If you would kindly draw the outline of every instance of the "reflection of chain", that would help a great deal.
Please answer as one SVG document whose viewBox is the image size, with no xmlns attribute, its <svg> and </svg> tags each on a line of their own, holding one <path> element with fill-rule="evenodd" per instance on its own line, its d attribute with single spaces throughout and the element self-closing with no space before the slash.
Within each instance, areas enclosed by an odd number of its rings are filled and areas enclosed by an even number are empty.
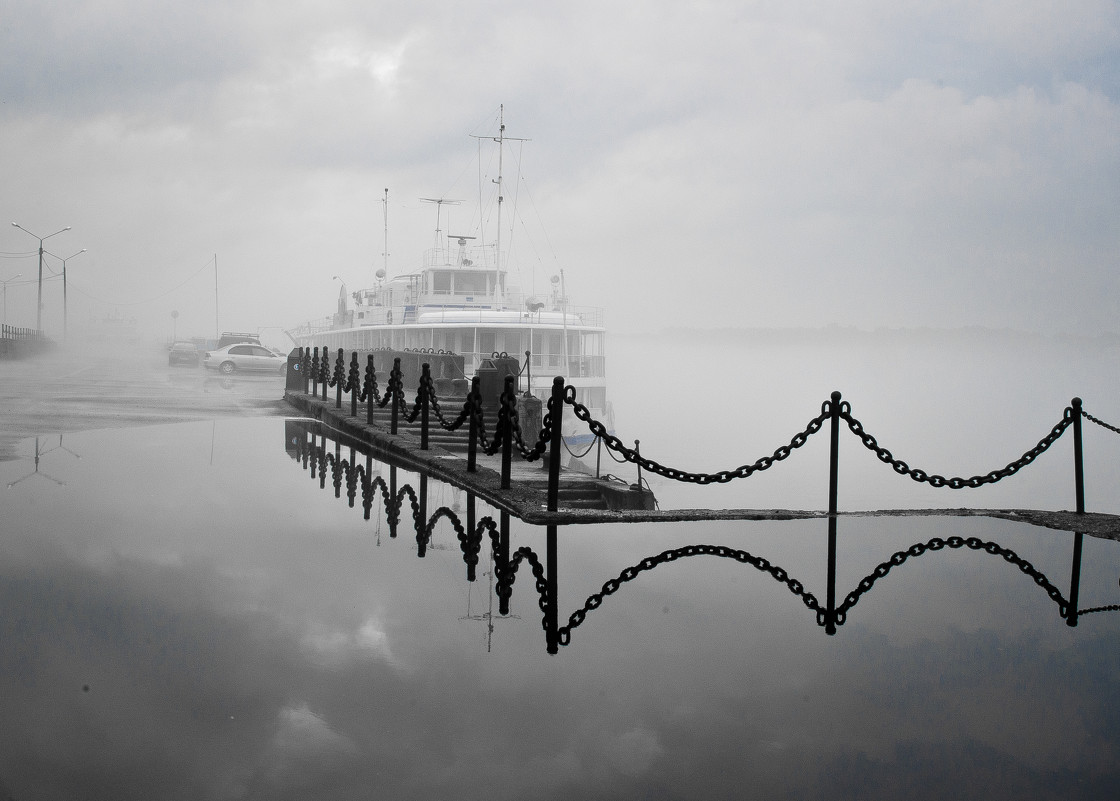
<svg viewBox="0 0 1120 801">
<path fill-rule="evenodd" d="M 985 542 L 976 537 L 964 538 L 955 535 L 947 538 L 934 538 L 925 543 L 914 544 L 907 550 L 894 553 L 889 560 L 878 565 L 873 572 L 859 582 L 857 588 L 848 594 L 843 602 L 837 609 L 837 626 L 845 622 L 847 611 L 855 605 L 863 594 L 870 590 L 877 580 L 887 575 L 893 568 L 902 564 L 912 557 L 920 556 L 928 551 L 937 551 L 947 547 L 954 549 L 966 547 L 972 550 L 983 550 L 990 554 L 1001 556 L 1006 561 L 1015 565 L 1024 573 L 1032 577 L 1037 585 L 1045 589 L 1051 599 L 1056 602 L 1063 617 L 1067 614 L 1068 605 L 1061 593 L 1047 578 L 1030 563 L 1018 556 L 1013 550 L 1006 549 L 994 542 Z"/>
<path fill-rule="evenodd" d="M 618 591 L 623 584 L 636 578 L 641 572 L 651 570 L 659 565 L 686 557 L 701 555 L 709 555 L 725 558 L 731 558 L 742 563 L 751 565 L 761 571 L 770 573 L 776 580 L 786 585 L 793 594 L 800 597 L 808 608 L 818 612 L 819 624 L 823 614 L 818 601 L 812 593 L 805 590 L 801 582 L 789 576 L 786 570 L 748 552 L 721 546 L 698 544 L 665 551 L 655 556 L 644 559 L 638 564 L 624 569 L 617 578 L 607 581 L 599 592 L 589 596 L 583 607 L 571 614 L 568 625 L 558 629 L 559 644 L 565 645 L 569 644 L 571 631 L 583 622 L 588 612 L 598 608 L 606 597 Z"/>
</svg>

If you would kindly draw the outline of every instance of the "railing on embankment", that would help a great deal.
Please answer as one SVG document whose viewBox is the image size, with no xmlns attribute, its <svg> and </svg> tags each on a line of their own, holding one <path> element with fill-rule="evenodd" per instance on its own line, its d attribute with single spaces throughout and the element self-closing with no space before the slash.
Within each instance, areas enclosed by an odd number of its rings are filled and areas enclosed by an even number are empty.
<svg viewBox="0 0 1120 801">
<path fill-rule="evenodd" d="M 26 352 L 34 352 L 49 343 L 41 330 L 29 328 L 14 327 L 5 324 L 0 327 L 0 357 L 22 355 Z"/>
<path fill-rule="evenodd" d="M 548 511 L 556 512 L 562 441 L 561 430 L 565 406 L 570 406 L 573 414 L 611 454 L 638 467 L 638 486 L 642 485 L 641 470 L 675 481 L 704 485 L 747 478 L 784 460 L 827 425 L 830 431 L 829 516 L 837 515 L 838 458 L 841 421 L 872 452 L 898 474 L 935 488 L 975 489 L 1013 476 L 1047 450 L 1071 427 L 1073 431 L 1073 464 L 1076 514 L 1085 513 L 1082 419 L 1086 419 L 1119 434 L 1119 429 L 1083 411 L 1081 399 L 1074 397 L 1050 432 L 1018 459 L 1001 468 L 978 476 L 949 478 L 912 467 L 879 444 L 852 413 L 850 404 L 836 391 L 820 406 L 820 412 L 785 445 L 751 463 L 713 473 L 695 473 L 664 465 L 641 454 L 637 447 L 629 448 L 576 399 L 576 390 L 556 376 L 537 438 L 527 443 L 519 418 L 517 393 L 513 389 L 514 376 L 507 376 L 496 420 L 486 421 L 477 376 L 460 410 L 453 415 L 441 409 L 427 363 L 423 365 L 415 400 L 410 406 L 405 397 L 398 358 L 391 369 L 385 393 L 380 392 L 372 354 L 368 355 L 363 375 L 356 350 L 347 365 L 344 349 L 338 349 L 333 366 L 326 348 L 300 348 L 296 375 L 289 374 L 289 386 L 326 400 L 330 387 L 335 390 L 335 407 L 341 410 L 344 394 L 349 396 L 351 417 L 358 417 L 360 403 L 365 404 L 366 422 L 372 425 L 374 407 L 391 408 L 391 433 L 396 434 L 399 420 L 420 424 L 420 449 L 427 450 L 433 416 L 440 427 L 449 431 L 468 426 L 468 471 L 475 471 L 478 451 L 502 457 L 502 489 L 509 489 L 511 465 L 515 449 L 518 458 L 532 461 L 549 454 Z M 487 425 L 493 429 L 493 436 L 487 436 Z"/>
<path fill-rule="evenodd" d="M 560 624 L 557 525 L 548 525 L 544 559 L 526 545 L 511 551 L 510 513 L 498 509 L 498 518 L 476 515 L 475 496 L 467 492 L 465 521 L 456 511 L 445 506 L 430 511 L 427 475 L 418 474 L 418 488 L 398 483 L 397 468 L 389 462 L 387 481 L 375 468 L 367 445 L 317 422 L 291 421 L 285 427 L 285 449 L 322 489 L 328 489 L 328 475 L 335 499 L 344 497 L 351 509 L 360 504 L 364 520 L 371 520 L 373 509 L 378 508 L 378 546 L 382 511 L 391 541 L 397 539 L 399 528 L 410 527 L 414 533 L 417 557 L 424 558 L 438 523 L 445 519 L 453 528 L 469 582 L 475 581 L 483 545 L 488 539 L 500 617 L 509 615 L 514 583 L 521 566 L 528 565 L 549 654 L 571 643 L 572 632 L 606 600 L 659 566 L 694 557 L 713 557 L 728 560 L 769 576 L 802 602 L 826 634 L 835 635 L 859 601 L 896 568 L 942 550 L 963 551 L 998 557 L 1015 568 L 1048 596 L 1067 625 L 1075 628 L 1082 616 L 1120 611 L 1120 603 L 1082 608 L 1079 604 L 1084 533 L 1074 533 L 1068 595 L 1064 595 L 1054 581 L 1016 552 L 996 542 L 961 536 L 935 537 L 891 554 L 840 599 L 837 586 L 836 516 L 829 517 L 826 556 L 828 568 L 824 596 L 819 598 L 783 567 L 759 555 L 722 545 L 696 544 L 670 549 L 642 559 L 607 581 Z M 342 454 L 344 443 L 350 449 L 348 458 Z"/>
</svg>

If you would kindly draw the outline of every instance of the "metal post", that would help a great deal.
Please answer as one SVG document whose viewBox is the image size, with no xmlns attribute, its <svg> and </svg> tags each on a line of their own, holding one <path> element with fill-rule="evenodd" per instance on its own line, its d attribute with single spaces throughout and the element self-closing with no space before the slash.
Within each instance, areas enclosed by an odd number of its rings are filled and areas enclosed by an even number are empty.
<svg viewBox="0 0 1120 801">
<path fill-rule="evenodd" d="M 311 347 L 301 348 L 300 368 L 302 375 L 302 388 L 303 394 L 307 395 L 310 378 L 309 374 L 311 361 Z"/>
<path fill-rule="evenodd" d="M 602 443 L 602 439 L 596 434 L 596 447 L 597 451 L 596 462 L 596 478 L 600 478 L 601 457 Z"/>
<path fill-rule="evenodd" d="M 469 420 L 467 472 L 476 472 L 477 449 L 478 435 L 478 416 L 480 412 L 480 406 L 478 402 L 480 381 L 477 375 L 472 378 L 471 389 L 467 399 L 471 407 Z"/>
<path fill-rule="evenodd" d="M 390 387 L 392 411 L 391 412 L 391 434 L 396 435 L 398 432 L 398 410 L 401 391 L 401 384 L 400 357 L 395 357 L 394 364 L 390 378 Z"/>
<path fill-rule="evenodd" d="M 1084 490 L 1083 450 L 1082 429 L 1082 400 L 1075 396 L 1072 401 L 1074 437 L 1075 485 L 1076 511 L 1079 515 L 1085 513 Z"/>
<path fill-rule="evenodd" d="M 318 392 L 319 368 L 319 349 L 316 345 L 314 349 L 314 354 L 311 366 L 312 396 L 317 398 Z"/>
<path fill-rule="evenodd" d="M 320 382 L 322 386 L 322 400 L 326 403 L 330 374 L 330 360 L 328 347 L 324 346 L 323 349 L 322 359 L 320 363 Z"/>
<path fill-rule="evenodd" d="M 502 412 L 500 416 L 502 435 L 502 453 L 501 488 L 506 489 L 510 488 L 512 453 L 513 427 L 513 417 L 516 401 L 513 376 L 506 376 L 504 390 L 501 401 Z"/>
<path fill-rule="evenodd" d="M 637 468 L 637 487 L 640 492 L 642 489 L 642 480 L 640 454 L 640 440 L 636 439 L 635 442 L 635 455 L 637 458 L 636 462 Z"/>
<path fill-rule="evenodd" d="M 341 409 L 341 402 L 345 381 L 345 373 L 344 368 L 345 364 L 343 348 L 338 348 L 336 361 L 335 363 L 334 378 L 336 382 L 336 409 Z"/>
<path fill-rule="evenodd" d="M 548 412 L 551 422 L 551 437 L 549 459 L 548 496 L 547 494 L 548 511 L 553 512 L 557 511 L 558 505 L 559 480 L 562 440 L 562 420 L 564 404 L 564 378 L 558 375 L 554 380 Z"/>
<path fill-rule="evenodd" d="M 526 365 L 525 367 L 527 380 L 526 387 L 526 395 L 532 395 L 531 370 L 531 350 L 525 350 L 526 361 Z"/>
<path fill-rule="evenodd" d="M 419 393 L 421 405 L 421 437 L 420 450 L 429 450 L 428 442 L 429 432 L 429 414 L 430 396 L 429 389 L 431 381 L 430 374 L 430 364 L 425 362 L 422 366 L 422 373 L 420 381 Z"/>
<path fill-rule="evenodd" d="M 835 590 L 836 567 L 837 527 L 838 467 L 839 426 L 840 417 L 841 394 L 838 390 L 831 393 L 830 418 L 830 462 L 827 582 L 825 630 L 828 635 L 835 635 L 836 629 Z"/>
<path fill-rule="evenodd" d="M 357 412 L 357 404 L 360 393 L 360 387 L 358 361 L 358 356 L 357 351 L 353 351 L 349 373 L 347 382 L 351 397 L 351 416 L 356 418 Z"/>
<path fill-rule="evenodd" d="M 367 361 L 366 376 L 368 384 L 366 388 L 367 396 L 367 425 L 372 425 L 373 421 L 375 375 L 374 358 L 373 354 L 367 354 Z"/>
</svg>

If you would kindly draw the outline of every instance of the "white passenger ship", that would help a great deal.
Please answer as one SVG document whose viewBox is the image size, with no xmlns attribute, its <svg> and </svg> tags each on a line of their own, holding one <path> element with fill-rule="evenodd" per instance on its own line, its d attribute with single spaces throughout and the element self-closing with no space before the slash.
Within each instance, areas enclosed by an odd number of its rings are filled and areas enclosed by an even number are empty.
<svg viewBox="0 0 1120 801">
<path fill-rule="evenodd" d="M 501 353 L 514 357 L 524 366 L 528 350 L 529 366 L 522 374 L 522 389 L 526 389 L 526 371 L 530 379 L 529 392 L 542 399 L 549 398 L 554 377 L 560 374 L 576 391 L 576 399 L 590 409 L 594 417 L 613 429 L 612 411 L 606 398 L 605 331 L 603 310 L 568 303 L 563 272 L 551 277 L 548 295 L 529 295 L 507 281 L 508 273 L 501 261 L 500 238 L 487 247 L 474 236 L 451 235 L 441 242 L 437 209 L 437 246 L 425 252 L 419 271 L 389 278 L 384 269 L 377 270 L 375 287 L 349 293 L 344 285 L 339 294 L 337 311 L 330 317 L 287 331 L 297 345 L 351 351 L 380 349 L 449 351 L 464 356 L 464 378 L 471 378 L 484 360 Z M 570 437 L 565 424 L 565 437 L 571 447 L 591 440 L 590 436 Z M 501 227 L 501 167 L 497 184 L 499 231 Z M 501 148 L 505 140 L 503 124 L 494 140 Z M 573 417 L 569 408 L 564 417 Z"/>
</svg>

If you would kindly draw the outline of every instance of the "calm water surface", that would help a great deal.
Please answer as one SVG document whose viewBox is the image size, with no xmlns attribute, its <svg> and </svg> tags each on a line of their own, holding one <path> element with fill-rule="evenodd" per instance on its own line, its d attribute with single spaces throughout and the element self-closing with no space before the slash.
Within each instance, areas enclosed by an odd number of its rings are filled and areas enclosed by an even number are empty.
<svg viewBox="0 0 1120 801">
<path fill-rule="evenodd" d="M 289 453 L 284 421 L 267 417 L 40 437 L 22 442 L 18 460 L 0 463 L 3 529 L 0 551 L 0 798 L 718 799 L 723 798 L 1111 798 L 1120 791 L 1120 612 L 1085 613 L 1072 628 L 1038 577 L 1069 598 L 1075 535 L 985 519 L 841 519 L 837 537 L 837 604 L 896 551 L 954 535 L 997 544 L 1000 553 L 949 547 L 908 558 L 863 593 L 832 637 L 788 586 L 750 564 L 709 556 L 686 557 L 641 573 L 593 609 L 556 656 L 547 654 L 532 577 L 523 564 L 513 588 L 511 615 L 498 617 L 485 545 L 477 581 L 469 583 L 454 529 L 441 521 L 422 559 L 407 513 L 394 539 L 383 509 L 363 520 L 360 493 L 355 507 Z M 728 546 L 779 566 L 823 603 L 827 589 L 826 521 L 561 527 L 558 552 L 561 622 L 623 570 L 663 551 L 699 543 Z M 1081 610 L 1120 603 L 1120 542 L 1084 537 L 1078 591 Z M 544 554 L 544 532 L 513 522 L 513 545 Z M 461 492 L 429 483 L 428 508 L 466 506 Z M 399 470 L 400 484 L 418 479 Z"/>
</svg>

